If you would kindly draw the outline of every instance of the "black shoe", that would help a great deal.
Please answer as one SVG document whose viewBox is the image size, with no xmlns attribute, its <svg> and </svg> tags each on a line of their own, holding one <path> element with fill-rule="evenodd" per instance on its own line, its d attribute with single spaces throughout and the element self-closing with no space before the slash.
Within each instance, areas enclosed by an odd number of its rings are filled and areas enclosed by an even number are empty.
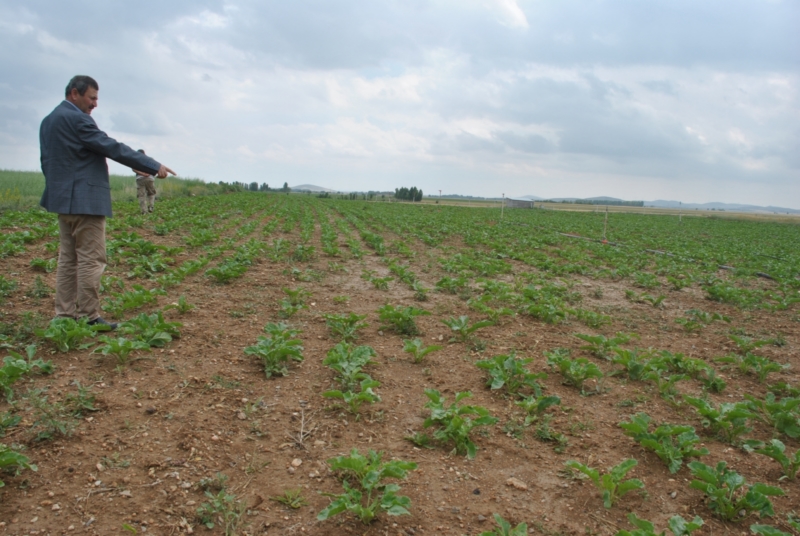
<svg viewBox="0 0 800 536">
<path fill-rule="evenodd" d="M 110 331 L 116 330 L 119 324 L 112 322 L 105 321 L 102 317 L 98 317 L 94 319 L 87 322 L 88 325 L 93 325 L 104 326 L 108 328 L 107 330 Z"/>
</svg>

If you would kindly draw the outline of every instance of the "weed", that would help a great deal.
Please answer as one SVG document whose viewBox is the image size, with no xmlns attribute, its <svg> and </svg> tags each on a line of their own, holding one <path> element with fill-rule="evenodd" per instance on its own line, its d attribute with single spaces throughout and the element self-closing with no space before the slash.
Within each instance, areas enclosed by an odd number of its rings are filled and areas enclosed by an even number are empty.
<svg viewBox="0 0 800 536">
<path fill-rule="evenodd" d="M 341 295 L 339 296 L 334 296 L 333 298 L 333 302 L 337 304 L 346 304 L 350 301 L 350 297 L 345 295 Z"/>
<path fill-rule="evenodd" d="M 542 417 L 534 432 L 534 435 L 538 440 L 546 442 L 554 442 L 555 444 L 554 451 L 562 454 L 568 445 L 568 440 L 565 435 L 555 430 L 550 424 L 552 420 L 552 415 L 548 414 L 542 415 Z"/>
<path fill-rule="evenodd" d="M 210 500 L 201 505 L 197 510 L 198 520 L 208 528 L 211 529 L 215 527 L 215 521 L 220 524 L 223 529 L 226 536 L 234 536 L 241 522 L 246 509 L 246 504 L 238 499 L 233 495 L 222 489 L 215 495 L 208 491 L 205 491 L 205 496 Z"/>
<path fill-rule="evenodd" d="M 26 293 L 26 295 L 32 298 L 40 299 L 45 298 L 51 295 L 54 291 L 46 284 L 45 284 L 40 275 L 37 275 L 34 282 L 33 286 Z"/>
<path fill-rule="evenodd" d="M 294 489 L 286 489 L 282 495 L 275 496 L 269 498 L 286 506 L 293 509 L 298 509 L 309 504 L 303 496 L 301 487 Z"/>
<path fill-rule="evenodd" d="M 411 436 L 407 436 L 403 438 L 408 441 L 409 441 L 416 446 L 421 448 L 432 449 L 436 447 L 433 444 L 433 438 L 429 435 L 423 432 L 416 432 Z"/>
<path fill-rule="evenodd" d="M 57 401 L 53 402 L 49 402 L 44 390 L 35 389 L 29 391 L 26 396 L 27 400 L 32 406 L 34 414 L 34 425 L 33 429 L 36 433 L 35 439 L 40 441 L 50 439 L 56 436 L 69 437 L 77 425 L 77 422 L 73 414 L 66 405 Z"/>
</svg>

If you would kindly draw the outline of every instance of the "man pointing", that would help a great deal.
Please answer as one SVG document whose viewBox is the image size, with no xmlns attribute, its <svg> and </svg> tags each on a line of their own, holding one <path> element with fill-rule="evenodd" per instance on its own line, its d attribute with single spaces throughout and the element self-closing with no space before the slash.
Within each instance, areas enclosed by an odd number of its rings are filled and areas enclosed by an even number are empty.
<svg viewBox="0 0 800 536">
<path fill-rule="evenodd" d="M 143 170 L 162 178 L 175 171 L 111 138 L 99 129 L 90 114 L 97 105 L 99 86 L 93 78 L 79 75 L 72 78 L 66 88 L 65 98 L 42 122 L 40 129 L 41 166 L 45 177 L 45 189 L 40 203 L 47 211 L 58 213 L 60 240 L 57 275 L 55 311 L 57 317 L 87 318 L 89 324 L 102 324 L 114 330 L 118 325 L 100 318 L 99 285 L 106 264 L 105 218 L 112 216 L 109 176 L 106 158 L 110 158 L 125 166 Z"/>
</svg>

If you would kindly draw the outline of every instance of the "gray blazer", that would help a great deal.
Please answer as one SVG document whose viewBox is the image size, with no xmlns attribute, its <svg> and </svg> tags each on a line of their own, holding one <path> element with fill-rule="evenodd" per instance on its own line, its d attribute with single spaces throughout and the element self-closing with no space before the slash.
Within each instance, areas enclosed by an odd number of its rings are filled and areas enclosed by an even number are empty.
<svg viewBox="0 0 800 536">
<path fill-rule="evenodd" d="M 109 175 L 106 158 L 110 158 L 126 166 L 156 174 L 161 164 L 153 159 L 111 138 L 99 129 L 91 115 L 82 112 L 69 102 L 63 101 L 41 123 L 40 132 L 41 167 L 46 180 L 45 189 L 40 203 L 47 211 L 62 214 L 98 215 L 110 217 L 112 213 Z"/>
</svg>

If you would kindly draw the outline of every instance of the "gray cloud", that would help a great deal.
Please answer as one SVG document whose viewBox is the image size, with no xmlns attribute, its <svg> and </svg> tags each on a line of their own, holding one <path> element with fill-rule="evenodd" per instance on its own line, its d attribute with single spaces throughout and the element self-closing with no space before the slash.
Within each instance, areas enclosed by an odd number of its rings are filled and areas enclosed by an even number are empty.
<svg viewBox="0 0 800 536">
<path fill-rule="evenodd" d="M 291 182 L 315 182 L 341 189 L 393 189 L 398 182 L 425 181 L 423 189 L 492 195 L 501 187 L 508 195 L 564 196 L 557 188 L 624 197 L 680 197 L 674 190 L 686 191 L 685 201 L 708 201 L 713 192 L 763 199 L 763 204 L 800 203 L 797 117 L 800 106 L 800 42 L 792 22 L 800 19 L 800 4 L 790 1 L 735 0 L 731 2 L 653 1 L 552 2 L 520 0 L 509 8 L 491 0 L 288 2 L 189 0 L 58 4 L 37 0 L 22 4 L 0 0 L 0 155 L 11 167 L 36 168 L 36 131 L 41 118 L 60 101 L 67 79 L 78 73 L 93 74 L 101 84 L 100 105 L 94 115 L 100 126 L 131 145 L 140 146 L 184 174 L 216 180 L 256 180 L 279 174 Z"/>
</svg>

